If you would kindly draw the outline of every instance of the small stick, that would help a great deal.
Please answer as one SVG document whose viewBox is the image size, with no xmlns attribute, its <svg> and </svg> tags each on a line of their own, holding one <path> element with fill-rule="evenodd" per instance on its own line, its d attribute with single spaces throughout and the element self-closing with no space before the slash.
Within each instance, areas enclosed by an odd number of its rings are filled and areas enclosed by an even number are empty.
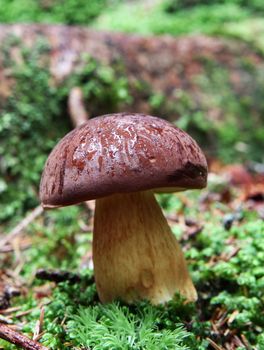
<svg viewBox="0 0 264 350">
<path fill-rule="evenodd" d="M 215 343 L 213 340 L 208 337 L 205 339 L 208 340 L 208 341 L 212 347 L 216 350 L 223 350 L 223 348 Z"/>
<path fill-rule="evenodd" d="M 46 280 L 58 283 L 62 282 L 67 281 L 71 284 L 79 283 L 83 280 L 82 279 L 78 274 L 66 271 L 57 270 L 49 269 L 38 269 L 36 273 L 35 277 L 42 280 Z M 87 286 L 93 283 L 94 283 L 94 277 L 92 276 L 90 277 L 83 278 Z"/>
<path fill-rule="evenodd" d="M 22 347 L 23 349 L 30 350 L 49 350 L 48 348 L 33 340 L 20 333 L 15 331 L 9 327 L 1 323 L 0 324 L 0 338 L 1 338 L 15 345 Z"/>
<path fill-rule="evenodd" d="M 0 314 L 0 322 L 6 324 L 12 324 L 12 320 L 11 320 L 8 318 L 1 315 L 3 314 Z"/>
<path fill-rule="evenodd" d="M 6 309 L 2 310 L 0 310 L 0 314 L 6 315 L 11 314 L 14 312 L 21 310 L 21 309 L 20 305 L 19 307 L 10 307 Z"/>
<path fill-rule="evenodd" d="M 20 318 L 24 316 L 29 314 L 37 308 L 35 307 L 30 309 L 29 309 L 25 311 L 20 312 L 15 315 L 15 318 Z"/>
<path fill-rule="evenodd" d="M 47 269 L 38 269 L 36 273 L 36 278 L 43 280 L 46 280 L 58 283 L 62 282 L 67 281 L 73 284 L 75 283 L 79 283 L 80 281 L 81 280 L 79 275 L 77 274 L 66 271 L 57 270 Z"/>
<path fill-rule="evenodd" d="M 68 108 L 70 117 L 75 128 L 81 125 L 86 122 L 89 118 L 89 116 L 85 108 L 84 101 L 83 93 L 80 87 L 73 87 L 70 92 L 68 99 Z"/>
<path fill-rule="evenodd" d="M 14 251 L 14 247 L 11 245 L 7 245 L 7 244 L 2 248 L 0 248 L 0 253 L 9 253 Z M 19 247 L 21 251 L 26 250 L 32 245 L 31 242 L 29 243 L 22 243 L 20 247 Z"/>
<path fill-rule="evenodd" d="M 31 212 L 14 228 L 0 240 L 0 246 L 4 246 L 7 243 L 13 239 L 18 235 L 33 221 L 40 215 L 42 214 L 43 210 L 42 206 L 40 205 L 39 205 Z"/>
<path fill-rule="evenodd" d="M 44 319 L 44 314 L 45 310 L 43 306 L 41 308 L 39 320 L 36 323 L 35 329 L 33 337 L 33 341 L 34 339 L 35 341 L 40 339 L 40 335 L 42 332 L 43 323 Z"/>
<path fill-rule="evenodd" d="M 229 317 L 228 321 L 227 322 L 229 326 L 233 321 L 234 321 L 236 317 L 239 313 L 239 311 L 238 310 L 234 310 L 233 312 Z"/>
<path fill-rule="evenodd" d="M 241 334 L 241 336 L 242 340 L 245 345 L 247 350 L 252 350 L 252 348 L 244 334 Z"/>
</svg>

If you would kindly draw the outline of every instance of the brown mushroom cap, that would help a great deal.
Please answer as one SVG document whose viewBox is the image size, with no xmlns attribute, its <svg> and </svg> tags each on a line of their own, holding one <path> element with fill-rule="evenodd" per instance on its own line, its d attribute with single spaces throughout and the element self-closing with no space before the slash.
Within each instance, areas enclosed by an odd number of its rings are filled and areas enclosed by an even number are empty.
<svg viewBox="0 0 264 350">
<path fill-rule="evenodd" d="M 164 189 L 173 188 L 173 190 L 202 188 L 206 186 L 207 176 L 207 165 L 205 157 L 198 145 L 188 134 L 165 120 L 156 117 L 140 114 L 123 114 L 111 114 L 95 118 L 70 132 L 58 143 L 49 156 L 42 177 L 40 187 L 40 198 L 43 206 L 49 208 L 69 205 L 117 193 L 141 191 L 151 189 Z"/>
</svg>

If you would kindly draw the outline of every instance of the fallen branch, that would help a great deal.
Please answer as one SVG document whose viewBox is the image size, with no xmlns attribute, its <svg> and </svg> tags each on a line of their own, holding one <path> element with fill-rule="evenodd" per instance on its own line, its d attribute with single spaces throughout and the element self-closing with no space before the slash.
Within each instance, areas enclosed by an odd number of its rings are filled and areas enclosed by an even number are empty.
<svg viewBox="0 0 264 350">
<path fill-rule="evenodd" d="M 82 277 L 75 273 L 70 272 L 66 271 L 47 269 L 39 269 L 36 273 L 36 278 L 43 280 L 46 280 L 58 283 L 62 282 L 67 281 L 72 284 L 79 283 L 83 280 L 85 280 L 86 284 L 89 285 L 93 283 L 94 283 L 94 278 L 93 276 L 89 277 Z"/>
<path fill-rule="evenodd" d="M 0 246 L 3 246 L 9 242 L 17 236 L 33 221 L 40 215 L 42 214 L 43 210 L 42 206 L 40 205 L 39 205 L 31 212 L 14 228 L 0 240 Z"/>
<path fill-rule="evenodd" d="M 48 348 L 33 340 L 20 333 L 15 331 L 11 328 L 1 323 L 0 324 L 0 338 L 1 338 L 15 345 L 22 347 L 23 349 L 30 350 L 49 350 Z"/>
<path fill-rule="evenodd" d="M 78 283 L 81 281 L 80 276 L 77 274 L 66 271 L 57 270 L 45 269 L 39 269 L 36 273 L 36 278 L 38 279 L 55 282 L 56 283 L 58 283 L 66 281 L 73 284 Z"/>
</svg>

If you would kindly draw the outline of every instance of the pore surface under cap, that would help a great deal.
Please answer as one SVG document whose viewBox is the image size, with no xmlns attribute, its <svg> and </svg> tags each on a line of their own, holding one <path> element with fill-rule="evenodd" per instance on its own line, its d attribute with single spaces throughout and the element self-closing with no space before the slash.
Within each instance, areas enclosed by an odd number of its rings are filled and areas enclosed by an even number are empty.
<svg viewBox="0 0 264 350">
<path fill-rule="evenodd" d="M 123 114 L 107 115 L 95 118 L 70 132 L 58 143 L 51 153 L 46 163 L 40 186 L 40 198 L 44 207 L 52 207 L 68 205 L 117 193 L 138 191 L 161 188 L 202 188 L 206 186 L 207 172 L 207 165 L 205 157 L 197 144 L 189 135 L 165 120 L 147 115 L 137 114 Z"/>
</svg>

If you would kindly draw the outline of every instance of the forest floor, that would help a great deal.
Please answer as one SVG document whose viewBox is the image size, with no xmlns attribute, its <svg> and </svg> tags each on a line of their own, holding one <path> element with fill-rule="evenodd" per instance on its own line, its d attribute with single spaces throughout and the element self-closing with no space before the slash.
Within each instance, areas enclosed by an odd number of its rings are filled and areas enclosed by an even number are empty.
<svg viewBox="0 0 264 350">
<path fill-rule="evenodd" d="M 50 349 L 225 349 L 264 349 L 264 296 L 263 292 L 264 282 L 263 272 L 264 252 L 264 177 L 257 173 L 253 174 L 240 165 L 224 166 L 214 161 L 211 165 L 208 188 L 202 191 L 191 191 L 178 194 L 158 195 L 158 199 L 163 208 L 169 224 L 183 247 L 191 274 L 200 296 L 196 303 L 187 303 L 179 297 L 163 306 L 151 306 L 146 301 L 131 306 L 118 302 L 106 305 L 99 303 L 93 279 L 92 265 L 91 236 L 93 217 L 93 206 L 91 202 L 90 211 L 86 207 L 76 206 L 42 213 L 30 224 L 13 237 L 5 236 L 5 244 L 1 245 L 0 321 L 13 329 L 41 342 Z M 0 341 L 0 348 L 8 350 L 18 348 L 4 341 Z"/>
</svg>

